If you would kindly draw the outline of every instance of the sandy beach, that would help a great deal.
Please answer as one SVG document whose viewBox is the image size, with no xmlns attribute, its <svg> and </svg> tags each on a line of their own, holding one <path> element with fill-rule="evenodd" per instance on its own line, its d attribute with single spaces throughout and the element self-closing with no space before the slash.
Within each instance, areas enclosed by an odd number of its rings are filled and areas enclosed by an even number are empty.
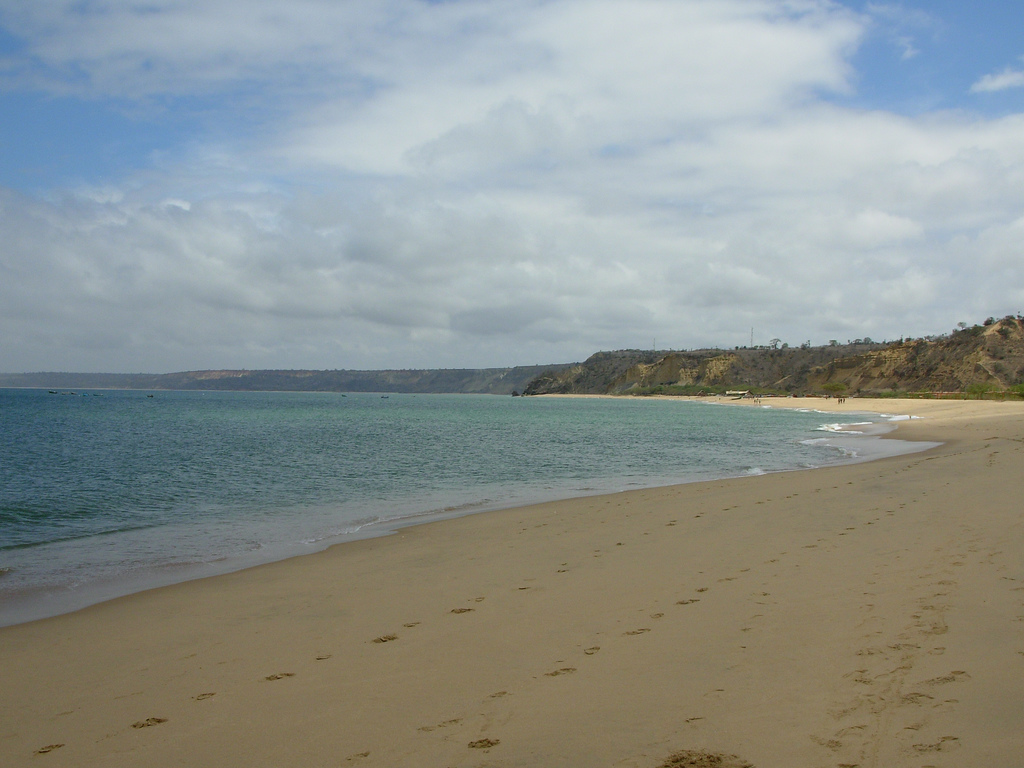
<svg viewBox="0 0 1024 768">
<path fill-rule="evenodd" d="M 121 598 L 64 616 L 0 629 L 4 684 L 0 708 L 0 764 L 7 766 L 573 766 L 940 767 L 1020 765 L 1024 746 L 1024 403 L 1009 402 L 769 399 L 765 405 L 912 414 L 893 436 L 944 443 L 926 452 L 848 466 L 633 491 L 489 513 L 408 528 L 388 537 L 347 543 L 317 554 Z"/>
</svg>

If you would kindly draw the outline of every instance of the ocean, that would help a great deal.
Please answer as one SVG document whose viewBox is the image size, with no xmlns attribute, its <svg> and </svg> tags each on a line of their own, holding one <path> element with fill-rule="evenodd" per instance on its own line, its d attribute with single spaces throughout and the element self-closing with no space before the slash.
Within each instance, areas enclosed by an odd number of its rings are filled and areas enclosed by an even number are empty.
<svg viewBox="0 0 1024 768">
<path fill-rule="evenodd" d="M 347 539 L 383 534 L 413 523 L 548 500 L 709 479 L 823 466 L 911 450 L 911 444 L 859 435 L 869 429 L 843 427 L 878 420 L 858 413 L 824 414 L 808 409 L 741 408 L 670 399 L 517 398 L 480 395 L 92 391 L 76 392 L 0 389 L 0 626 L 53 615 L 135 591 L 312 552 Z"/>
</svg>

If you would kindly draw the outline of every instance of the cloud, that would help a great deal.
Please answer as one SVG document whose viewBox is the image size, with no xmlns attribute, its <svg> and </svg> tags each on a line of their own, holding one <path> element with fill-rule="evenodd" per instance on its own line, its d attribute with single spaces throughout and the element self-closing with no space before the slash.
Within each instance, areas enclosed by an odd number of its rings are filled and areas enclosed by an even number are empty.
<svg viewBox="0 0 1024 768">
<path fill-rule="evenodd" d="M 970 91 L 974 93 L 985 93 L 1001 91 L 1013 88 L 1024 87 L 1024 71 L 1008 67 L 999 73 L 985 75 L 972 85 Z"/>
<path fill-rule="evenodd" d="M 677 347 L 748 343 L 750 333 L 790 341 L 937 332 L 955 319 L 1016 311 L 1020 290 L 1010 268 L 1024 210 L 1024 117 L 984 119 L 949 113 L 911 117 L 838 107 L 825 97 L 853 89 L 852 58 L 871 21 L 826 0 L 607 3 L 599 0 L 338 3 L 217 0 L 202 4 L 108 2 L 27 4 L 3 11 L 3 23 L 23 36 L 25 52 L 4 75 L 7 85 L 150 109 L 196 109 L 211 123 L 232 124 L 257 113 L 259 127 L 241 137 L 223 131 L 195 135 L 134 173 L 36 197 L 0 190 L 0 311 L 5 369 L 176 370 L 188 368 L 478 366 L 575 360 L 602 349 L 660 344 Z"/>
<path fill-rule="evenodd" d="M 118 0 L 79 3 L 74 0 L 57 0 L 46 3 L 8 5 L 1 12 L 4 26 L 24 39 L 29 60 L 18 71 L 37 85 L 85 96 L 141 97 L 168 94 L 191 94 L 222 91 L 226 84 L 243 81 L 307 83 L 336 71 L 350 60 L 366 55 L 359 42 L 365 29 L 401 26 L 403 7 L 414 7 L 417 3 L 336 3 L 319 0 L 295 0 L 285 8 L 272 0 L 214 0 L 198 5 L 167 0 L 143 4 Z"/>
<path fill-rule="evenodd" d="M 900 61 L 906 61 L 918 57 L 921 53 L 917 38 L 921 35 L 935 36 L 942 27 L 941 21 L 931 13 L 902 5 L 868 2 L 865 7 L 864 12 L 874 25 L 882 30 L 884 35 L 895 48 L 900 51 Z"/>
<path fill-rule="evenodd" d="M 471 36 L 456 53 L 422 52 L 415 70 L 396 57 L 386 57 L 377 73 L 384 86 L 366 103 L 354 105 L 347 95 L 293 115 L 294 130 L 284 137 L 285 150 L 295 162 L 367 173 L 404 173 L 411 163 L 435 163 L 435 169 L 489 140 L 495 143 L 484 150 L 496 157 L 542 151 L 598 152 L 602 147 L 663 141 L 680 128 L 775 112 L 820 90 L 846 90 L 850 71 L 842 53 L 856 44 L 860 29 L 847 14 L 780 13 L 774 4 L 726 2 L 717 3 L 607 2 L 546 3 L 515 19 L 501 17 Z"/>
<path fill-rule="evenodd" d="M 915 44 L 913 38 L 906 36 L 898 36 L 895 42 L 902 51 L 901 55 L 901 59 L 905 61 L 916 57 L 920 55 L 920 51 Z"/>
</svg>

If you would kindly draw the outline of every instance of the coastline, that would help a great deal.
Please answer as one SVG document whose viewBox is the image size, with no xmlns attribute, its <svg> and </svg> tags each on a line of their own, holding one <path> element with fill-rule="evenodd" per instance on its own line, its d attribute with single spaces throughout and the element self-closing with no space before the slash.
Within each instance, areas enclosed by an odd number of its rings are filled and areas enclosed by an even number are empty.
<svg viewBox="0 0 1024 768">
<path fill-rule="evenodd" d="M 1024 718 L 1024 528 L 1017 488 L 1024 465 L 1024 404 L 963 401 L 836 401 L 778 398 L 761 405 L 899 413 L 924 417 L 898 423 L 897 438 L 944 443 L 926 452 L 836 467 L 622 492 L 468 516 L 403 529 L 391 536 L 345 543 L 319 553 L 124 597 L 54 618 L 0 629 L 9 694 L 0 705 L 0 751 L 4 764 L 101 765 L 566 765 L 658 766 L 679 749 L 736 756 L 756 766 L 825 765 L 893 766 L 1011 764 L 1024 748 L 1018 725 Z"/>
<path fill-rule="evenodd" d="M 28 508 L 74 508 L 80 504 L 81 483 L 103 469 L 60 479 L 49 469 L 60 464 L 52 459 L 39 467 L 41 488 L 66 489 L 50 499 L 44 489 L 36 501 L 24 482 L 36 471 L 20 459 L 47 444 L 66 444 L 65 452 L 83 456 L 82 467 L 105 468 L 110 494 L 86 495 L 98 512 L 108 501 L 112 520 L 89 533 L 88 524 L 75 535 L 33 545 L 31 538 L 13 540 L 28 547 L 5 547 L 0 568 L 0 627 L 49 617 L 136 592 L 311 553 L 341 543 L 429 521 L 580 496 L 857 461 L 905 451 L 910 443 L 854 436 L 832 423 L 863 419 L 864 414 L 827 417 L 808 411 L 787 415 L 765 409 L 740 412 L 707 408 L 705 403 L 626 397 L 601 405 L 585 398 L 523 401 L 489 398 L 484 409 L 488 426 L 505 425 L 496 441 L 478 441 L 480 450 L 457 444 L 441 466 L 432 458 L 446 438 L 431 429 L 398 444 L 359 445 L 365 426 L 360 418 L 355 443 L 335 444 L 330 476 L 316 477 L 320 456 L 301 457 L 288 448 L 289 431 L 269 441 L 286 464 L 281 480 L 253 495 L 256 476 L 242 486 L 209 487 L 205 468 L 179 466 L 179 458 L 208 450 L 190 433 L 189 402 L 183 402 L 184 431 L 169 418 L 165 428 L 192 449 L 170 453 L 168 472 L 186 482 L 160 488 L 156 498 L 128 498 L 147 493 L 147 484 L 133 481 L 135 466 L 118 463 L 121 457 L 58 439 L 35 446 L 22 445 L 18 455 L 0 461 L 13 474 L 4 505 L 21 502 Z M 131 511 L 180 494 L 195 500 L 169 519 L 153 520 Z M 331 428 L 338 410 L 328 407 L 316 425 L 308 424 L 311 439 L 330 441 L 344 430 Z M 243 476 L 249 470 L 229 451 L 215 463 L 224 481 Z M 121 404 L 152 406 L 135 391 L 100 407 L 122 415 Z M 727 435 L 725 452 L 703 450 L 701 434 Z M 351 399 L 345 412 L 355 405 L 377 405 L 376 397 Z M 796 432 L 765 425 L 801 423 Z M 163 463 L 159 450 L 147 460 L 151 466 Z M 233 514 L 202 513 L 220 508 L 237 510 Z M 408 470 L 389 474 L 387 468 L 397 463 Z M 149 451 L 146 441 L 136 441 L 136 449 Z M 382 413 L 376 409 L 368 418 L 378 422 Z M 409 413 L 413 425 L 425 414 Z M 579 419 L 595 421 L 588 428 L 578 424 Z M 55 518 L 74 527 L 75 519 Z M 230 403 L 231 393 L 217 397 Z M 563 449 L 574 444 L 571 457 Z M 186 478 L 199 472 L 194 484 Z M 43 395 L 46 406 L 56 401 Z"/>
</svg>

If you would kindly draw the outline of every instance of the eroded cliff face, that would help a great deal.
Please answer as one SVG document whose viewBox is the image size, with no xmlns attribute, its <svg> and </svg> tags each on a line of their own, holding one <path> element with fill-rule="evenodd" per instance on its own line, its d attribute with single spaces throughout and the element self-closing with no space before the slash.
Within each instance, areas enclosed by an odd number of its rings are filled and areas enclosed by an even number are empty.
<svg viewBox="0 0 1024 768">
<path fill-rule="evenodd" d="M 980 388 L 998 391 L 1024 384 L 1024 325 L 1019 318 L 1009 317 L 956 332 L 949 336 L 930 340 L 921 339 L 884 344 L 864 343 L 811 348 L 712 350 L 661 353 L 633 350 L 598 353 L 581 364 L 550 371 L 531 382 L 526 391 L 530 394 L 562 393 L 619 394 L 650 391 L 658 387 L 755 389 L 759 388 L 798 393 L 838 392 L 872 394 L 896 391 L 929 392 L 962 392 Z"/>
<path fill-rule="evenodd" d="M 583 363 L 548 370 L 530 382 L 525 391 L 526 394 L 606 394 L 615 392 L 619 382 L 635 380 L 637 375 L 629 373 L 636 367 L 648 365 L 657 365 L 663 356 L 651 351 L 633 350 L 622 350 L 611 352 L 600 352 L 593 355 Z"/>
<path fill-rule="evenodd" d="M 1015 318 L 1006 318 L 988 325 L 965 329 L 943 339 L 933 341 L 917 340 L 892 345 L 888 348 L 833 362 L 810 373 L 809 386 L 820 388 L 828 384 L 844 384 L 849 391 L 877 392 L 887 390 L 938 392 L 961 392 L 980 387 L 996 391 L 1005 390 L 1024 382 L 1024 326 Z"/>
<path fill-rule="evenodd" d="M 616 390 L 639 387 L 644 388 L 668 385 L 684 386 L 699 385 L 711 386 L 728 384 L 738 371 L 739 356 L 732 353 L 719 354 L 712 356 L 705 356 L 698 354 L 670 353 L 653 363 L 647 364 L 639 363 L 629 368 L 613 385 Z"/>
</svg>

